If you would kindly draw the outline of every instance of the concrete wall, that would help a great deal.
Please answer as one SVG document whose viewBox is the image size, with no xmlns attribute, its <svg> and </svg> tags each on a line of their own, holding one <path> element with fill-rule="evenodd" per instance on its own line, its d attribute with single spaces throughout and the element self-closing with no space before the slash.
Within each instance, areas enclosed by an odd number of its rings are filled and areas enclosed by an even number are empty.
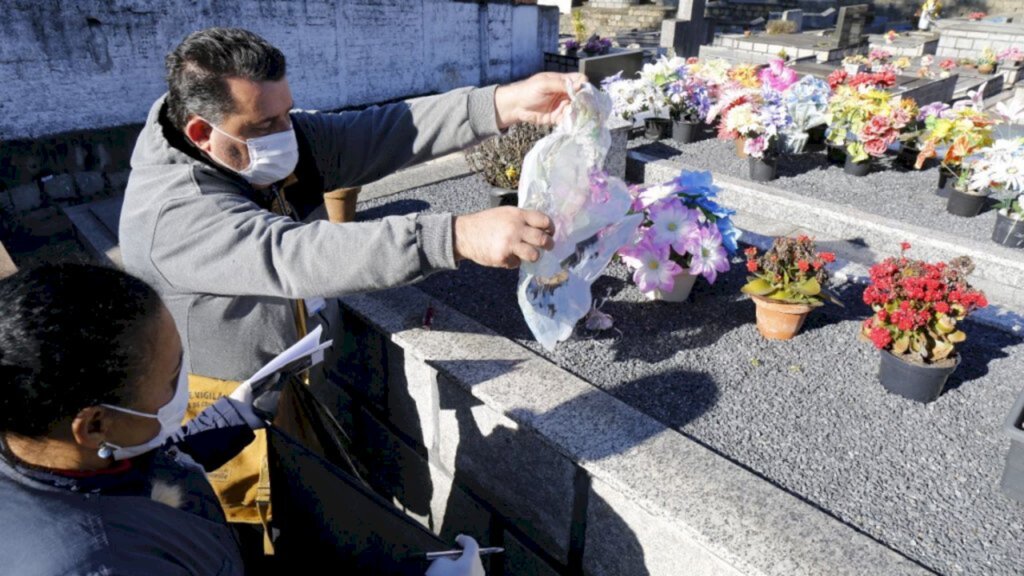
<svg viewBox="0 0 1024 576">
<path fill-rule="evenodd" d="M 985 48 L 991 48 L 997 52 L 1015 46 L 1024 48 L 1024 22 L 1011 24 L 997 24 L 982 22 L 954 21 L 945 22 L 940 21 L 939 28 L 941 33 L 936 55 L 941 58 L 968 58 L 975 59 L 981 56 Z"/>
<path fill-rule="evenodd" d="M 549 7 L 517 6 L 509 2 L 478 2 L 447 0 L 121 0 L 7 0 L 0 24 L 0 139 L 36 138 L 43 135 L 142 122 L 151 103 L 165 90 L 163 57 L 190 32 L 212 25 L 248 27 L 281 48 L 289 59 L 289 77 L 298 107 L 330 109 L 495 82 L 507 82 L 541 69 L 541 52 L 557 45 L 557 10 Z"/>
</svg>

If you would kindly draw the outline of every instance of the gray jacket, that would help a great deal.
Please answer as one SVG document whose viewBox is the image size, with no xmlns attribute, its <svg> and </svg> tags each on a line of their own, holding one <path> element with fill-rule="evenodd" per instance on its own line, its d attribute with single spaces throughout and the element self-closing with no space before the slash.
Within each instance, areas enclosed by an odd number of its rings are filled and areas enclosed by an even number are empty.
<svg viewBox="0 0 1024 576">
<path fill-rule="evenodd" d="M 243 380 L 297 339 L 293 302 L 294 298 L 331 297 L 413 283 L 438 270 L 454 269 L 451 214 L 437 214 L 387 218 L 376 222 L 333 224 L 322 220 L 305 223 L 271 212 L 272 192 L 256 190 L 238 176 L 211 163 L 170 126 L 163 97 L 154 104 L 136 144 L 120 222 L 120 243 L 125 269 L 150 283 L 159 291 L 177 323 L 190 372 L 228 380 Z M 322 201 L 323 191 L 366 184 L 411 164 L 459 150 L 497 133 L 493 88 L 461 89 L 433 97 L 354 112 L 326 113 L 294 111 L 291 115 L 299 143 L 298 185 L 287 187 L 287 199 L 303 221 Z"/>
</svg>

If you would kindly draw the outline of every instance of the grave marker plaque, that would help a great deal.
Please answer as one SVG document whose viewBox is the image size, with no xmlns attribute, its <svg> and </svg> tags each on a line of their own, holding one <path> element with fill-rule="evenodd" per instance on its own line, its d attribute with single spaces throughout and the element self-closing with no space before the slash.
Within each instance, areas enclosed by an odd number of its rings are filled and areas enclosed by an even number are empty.
<svg viewBox="0 0 1024 576">
<path fill-rule="evenodd" d="M 868 18 L 871 12 L 871 7 L 867 4 L 840 7 L 834 40 L 836 48 L 842 48 L 859 45 L 864 42 L 864 32 Z"/>
</svg>

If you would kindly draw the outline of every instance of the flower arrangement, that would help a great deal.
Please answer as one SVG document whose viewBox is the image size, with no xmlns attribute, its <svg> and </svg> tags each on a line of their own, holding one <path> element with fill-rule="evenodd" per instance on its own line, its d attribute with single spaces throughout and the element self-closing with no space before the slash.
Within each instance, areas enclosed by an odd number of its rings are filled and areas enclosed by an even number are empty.
<svg viewBox="0 0 1024 576">
<path fill-rule="evenodd" d="M 757 248 L 751 247 L 745 250 L 747 271 L 752 275 L 748 277 L 748 283 L 740 289 L 744 293 L 790 304 L 800 304 L 815 307 L 820 306 L 830 297 L 826 290 L 829 278 L 825 265 L 836 261 L 832 252 L 818 252 L 814 240 L 806 236 L 800 236 L 796 238 L 782 237 L 774 239 L 771 249 L 759 257 Z"/>
<path fill-rule="evenodd" d="M 581 47 L 582 51 L 592 55 L 599 55 L 608 53 L 612 46 L 612 40 L 608 38 L 602 38 L 595 34 Z"/>
<path fill-rule="evenodd" d="M 733 225 L 730 217 L 734 212 L 718 205 L 713 199 L 719 190 L 714 186 L 711 173 L 682 171 L 677 178 L 665 184 L 647 187 L 633 186 L 630 191 L 634 198 L 633 212 L 642 212 L 645 216 L 634 243 L 621 249 L 619 254 L 623 262 L 633 270 L 633 280 L 641 291 L 653 298 L 657 291 L 670 292 L 674 287 L 677 277 L 685 272 L 695 276 L 702 276 L 713 285 L 719 274 L 728 271 L 730 266 L 728 256 L 736 251 L 739 232 Z"/>
<path fill-rule="evenodd" d="M 834 90 L 839 86 L 844 85 L 854 88 L 862 86 L 869 87 L 886 88 L 894 86 L 896 82 L 896 76 L 894 70 L 882 70 L 870 73 L 866 72 L 859 72 L 855 74 L 851 74 L 843 69 L 837 69 L 828 76 L 827 80 L 831 88 Z"/>
<path fill-rule="evenodd" d="M 575 53 L 580 47 L 580 43 L 574 39 L 568 39 L 563 43 L 563 47 L 566 53 Z"/>
<path fill-rule="evenodd" d="M 756 94 L 748 101 L 731 108 L 723 114 L 722 123 L 726 134 L 734 134 L 745 139 L 744 150 L 747 155 L 759 159 L 772 155 L 775 151 L 779 134 L 790 126 L 792 122 L 781 93 L 766 87 Z"/>
<path fill-rule="evenodd" d="M 873 65 L 883 65 L 889 62 L 892 58 L 892 53 L 883 49 L 874 49 L 869 52 L 868 58 L 868 62 Z"/>
<path fill-rule="evenodd" d="M 988 305 L 985 295 L 969 285 L 966 278 L 974 268 L 970 258 L 960 257 L 948 263 L 932 263 L 908 258 L 906 254 L 911 245 L 903 242 L 900 257 L 890 257 L 870 268 L 870 283 L 863 293 L 863 300 L 875 313 L 862 325 L 862 336 L 872 342 L 877 349 L 889 351 L 896 356 L 926 364 L 933 364 L 952 360 L 956 345 L 966 340 L 966 335 L 957 325 L 972 312 Z"/>
<path fill-rule="evenodd" d="M 625 120 L 632 121 L 639 115 L 647 111 L 651 100 L 651 87 L 634 79 L 630 80 L 621 78 L 621 72 L 603 80 L 601 84 L 602 89 L 608 94 L 612 102 L 613 113 Z"/>
<path fill-rule="evenodd" d="M 921 150 L 914 167 L 920 169 L 929 158 L 936 157 L 939 146 L 945 146 L 946 150 L 941 161 L 942 167 L 957 179 L 956 187 L 962 191 L 966 191 L 968 182 L 969 172 L 961 168 L 968 157 L 991 145 L 994 120 L 985 114 L 972 108 L 966 107 L 958 109 L 954 109 L 937 116 L 931 116 L 925 119 L 925 132 L 922 138 Z"/>
<path fill-rule="evenodd" d="M 853 162 L 857 163 L 865 161 L 870 157 L 879 158 L 883 157 L 890 146 L 895 143 L 917 113 L 916 106 L 912 100 L 900 100 L 900 103 L 908 101 L 909 105 L 891 105 L 891 102 L 871 109 L 869 118 L 856 134 L 856 141 L 850 143 L 847 148 Z"/>
<path fill-rule="evenodd" d="M 780 58 L 771 60 L 768 66 L 762 69 L 758 75 L 761 85 L 769 88 L 778 92 L 783 92 L 792 85 L 797 82 L 798 78 L 796 71 L 786 65 L 785 60 Z"/>
<path fill-rule="evenodd" d="M 990 47 L 984 49 L 981 56 L 977 59 L 976 64 L 980 73 L 991 73 L 995 68 L 998 62 L 998 57 L 995 51 Z"/>
<path fill-rule="evenodd" d="M 758 75 L 757 66 L 743 64 L 735 66 L 729 69 L 728 74 L 728 78 L 733 82 L 740 87 L 753 89 L 760 88 L 761 84 Z"/>
<path fill-rule="evenodd" d="M 800 153 L 806 143 L 808 130 L 825 124 L 831 90 L 826 82 L 809 75 L 807 75 L 789 87 L 783 94 L 783 100 L 791 122 L 782 132 L 781 142 L 786 153 Z"/>
<path fill-rule="evenodd" d="M 690 72 L 687 66 L 682 66 L 678 72 L 678 78 L 667 84 L 664 89 L 666 93 L 670 115 L 673 120 L 697 123 L 705 120 L 711 107 L 711 100 L 707 86 L 696 76 Z"/>
<path fill-rule="evenodd" d="M 1024 50 L 1016 46 L 1012 46 L 999 52 L 997 55 L 998 62 L 1009 65 L 1018 65 L 1024 62 Z"/>
<path fill-rule="evenodd" d="M 1024 138 L 995 140 L 990 147 L 981 150 L 981 158 L 973 162 L 970 167 L 970 177 L 969 188 L 974 190 L 991 189 L 995 192 L 1011 192 L 1015 196 L 1024 193 Z"/>
<path fill-rule="evenodd" d="M 887 44 L 893 44 L 899 35 L 895 30 L 889 30 L 885 36 L 885 40 Z"/>
<path fill-rule="evenodd" d="M 1000 214 L 1013 220 L 1020 221 L 1024 220 L 1024 194 L 1021 194 L 1016 197 L 1007 199 L 996 205 L 996 207 Z"/>
<path fill-rule="evenodd" d="M 978 21 L 986 17 L 987 15 L 985 12 L 977 11 L 976 12 L 972 12 L 968 14 L 967 18 L 971 21 Z"/>
</svg>

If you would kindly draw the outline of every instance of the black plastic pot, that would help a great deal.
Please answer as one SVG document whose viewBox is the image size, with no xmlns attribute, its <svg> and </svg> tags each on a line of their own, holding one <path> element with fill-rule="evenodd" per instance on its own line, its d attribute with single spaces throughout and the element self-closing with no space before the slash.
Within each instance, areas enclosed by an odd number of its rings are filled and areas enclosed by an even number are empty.
<svg viewBox="0 0 1024 576">
<path fill-rule="evenodd" d="M 672 122 L 672 139 L 676 142 L 682 144 L 686 144 L 694 142 L 698 140 L 701 134 L 701 129 L 699 123 L 678 120 Z"/>
<path fill-rule="evenodd" d="M 880 367 L 878 375 L 880 383 L 887 391 L 918 402 L 927 403 L 932 402 L 940 396 L 948 378 L 960 364 L 960 356 L 957 354 L 955 363 L 948 367 L 938 367 L 906 362 L 884 349 L 881 353 Z"/>
<path fill-rule="evenodd" d="M 827 126 L 821 125 L 807 130 L 808 138 L 808 143 L 821 144 L 825 139 Z"/>
<path fill-rule="evenodd" d="M 492 186 L 490 190 L 489 199 L 489 204 L 491 208 L 502 206 L 518 206 L 518 195 L 516 190 L 511 190 Z"/>
<path fill-rule="evenodd" d="M 859 177 L 865 176 L 871 172 L 871 160 L 869 159 L 862 162 L 853 162 L 851 157 L 847 155 L 844 164 L 844 172 L 851 175 Z"/>
<path fill-rule="evenodd" d="M 963 217 L 973 217 L 979 214 L 987 201 L 987 195 L 970 194 L 959 191 L 954 188 L 949 191 L 947 206 L 947 211 L 952 214 Z"/>
<path fill-rule="evenodd" d="M 665 138 L 670 132 L 672 128 L 672 125 L 670 120 L 662 118 L 649 118 L 645 120 L 645 135 L 648 139 L 657 140 Z"/>
<path fill-rule="evenodd" d="M 766 157 L 759 159 L 752 157 L 748 158 L 749 171 L 750 179 L 757 182 L 767 182 L 775 179 L 777 170 L 777 157 Z"/>
<path fill-rule="evenodd" d="M 901 147 L 896 160 L 902 167 L 909 169 L 914 169 L 919 152 L 918 149 L 904 145 Z"/>
<path fill-rule="evenodd" d="M 940 169 L 940 173 L 938 187 L 936 190 L 936 195 L 944 198 L 948 198 L 951 191 L 955 189 L 956 179 L 950 177 L 948 173 Z"/>
<path fill-rule="evenodd" d="M 1021 427 L 1024 420 L 1024 391 L 1022 391 L 1005 421 L 1004 430 L 1011 440 L 1010 448 L 1006 455 L 1001 483 L 1001 488 L 1006 495 L 1018 501 L 1024 502 L 1024 431 Z"/>
<path fill-rule="evenodd" d="M 839 165 L 843 165 L 846 160 L 847 154 L 843 146 L 837 146 L 830 144 L 826 144 L 826 153 L 828 161 L 833 164 Z"/>
<path fill-rule="evenodd" d="M 1024 248 L 1024 220 L 1016 220 L 997 211 L 997 217 L 992 236 L 992 240 L 1001 245 L 1013 248 Z"/>
</svg>

